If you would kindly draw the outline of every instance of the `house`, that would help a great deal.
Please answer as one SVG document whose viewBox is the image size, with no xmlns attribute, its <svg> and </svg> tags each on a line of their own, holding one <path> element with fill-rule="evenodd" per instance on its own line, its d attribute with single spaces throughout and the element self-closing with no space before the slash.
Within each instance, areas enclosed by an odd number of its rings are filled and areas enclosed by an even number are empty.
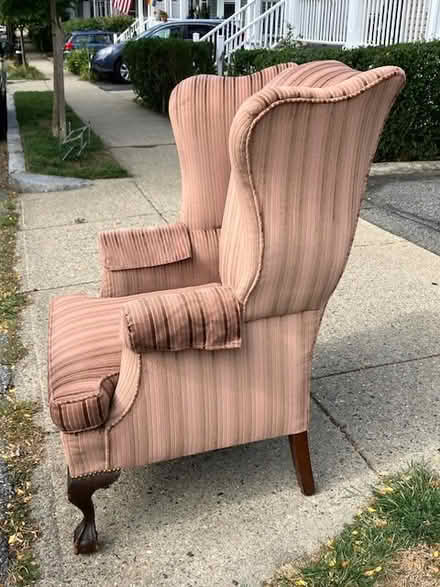
<svg viewBox="0 0 440 587">
<path fill-rule="evenodd" d="M 247 0 L 149 0 L 132 0 L 132 12 L 136 19 L 133 25 L 118 37 L 118 42 L 137 36 L 156 22 L 159 17 L 159 11 L 165 11 L 169 19 L 186 18 L 199 15 L 205 18 L 223 18 L 222 23 L 200 40 L 212 40 L 226 60 L 236 49 L 243 48 L 275 47 L 288 34 L 304 42 L 349 47 L 372 45 L 387 45 L 399 42 L 408 42 L 440 38 L 440 0 Z M 112 15 L 112 0 L 88 0 L 93 15 Z"/>
</svg>

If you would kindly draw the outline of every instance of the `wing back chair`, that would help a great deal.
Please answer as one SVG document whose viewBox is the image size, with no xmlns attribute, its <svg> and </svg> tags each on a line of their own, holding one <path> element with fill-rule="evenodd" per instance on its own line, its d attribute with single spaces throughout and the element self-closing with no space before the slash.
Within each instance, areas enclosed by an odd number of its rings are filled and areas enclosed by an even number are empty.
<svg viewBox="0 0 440 587">
<path fill-rule="evenodd" d="M 183 198 L 181 222 L 163 227 L 107 232 L 99 236 L 104 279 L 101 299 L 81 295 L 55 298 L 50 310 L 49 368 L 49 406 L 54 422 L 60 430 L 68 466 L 68 497 L 85 515 L 74 534 L 74 552 L 94 552 L 97 543 L 92 494 L 115 480 L 122 469 L 277 436 L 289 436 L 299 484 L 307 496 L 315 491 L 308 447 L 309 393 L 312 353 L 324 309 L 343 272 L 354 235 L 368 171 L 386 117 L 404 82 L 404 73 L 397 67 L 385 67 L 361 73 L 335 62 L 320 62 L 277 70 L 235 80 L 202 76 L 183 81 L 173 93 L 170 109 L 182 170 Z M 225 143 L 229 134 L 229 154 Z"/>
</svg>

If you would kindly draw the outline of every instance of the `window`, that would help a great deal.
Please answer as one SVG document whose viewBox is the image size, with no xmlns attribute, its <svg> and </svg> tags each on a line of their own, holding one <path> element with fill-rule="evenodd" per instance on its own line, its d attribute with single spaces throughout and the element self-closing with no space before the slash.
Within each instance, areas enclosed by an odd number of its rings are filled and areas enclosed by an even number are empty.
<svg viewBox="0 0 440 587">
<path fill-rule="evenodd" d="M 74 38 L 74 45 L 80 47 L 88 47 L 86 46 L 93 42 L 93 35 L 79 35 Z"/>
<path fill-rule="evenodd" d="M 199 34 L 199 38 L 201 38 L 209 32 L 214 27 L 209 25 L 195 24 L 190 24 L 185 27 L 185 39 L 190 40 L 194 39 L 193 38 L 193 33 L 197 33 Z"/>
<path fill-rule="evenodd" d="M 95 36 L 94 43 L 103 44 L 111 43 L 112 42 L 109 36 L 109 35 L 102 34 L 98 34 L 96 35 Z"/>
<path fill-rule="evenodd" d="M 225 2 L 224 7 L 224 18 L 226 19 L 233 15 L 235 12 L 235 3 L 233 3 Z"/>
<path fill-rule="evenodd" d="M 158 38 L 166 39 L 170 38 L 174 38 L 183 39 L 183 26 L 170 26 L 162 28 L 153 35 L 151 36 Z"/>
</svg>

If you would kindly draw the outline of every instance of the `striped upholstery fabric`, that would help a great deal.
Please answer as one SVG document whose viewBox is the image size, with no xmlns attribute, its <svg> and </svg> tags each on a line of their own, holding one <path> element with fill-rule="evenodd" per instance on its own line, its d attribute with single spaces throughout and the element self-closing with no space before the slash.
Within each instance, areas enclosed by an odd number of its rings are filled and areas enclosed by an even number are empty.
<svg viewBox="0 0 440 587">
<path fill-rule="evenodd" d="M 114 389 L 113 381 L 117 374 L 113 374 L 102 378 L 91 377 L 90 379 L 77 382 L 73 381 L 68 385 L 64 386 L 62 394 L 55 394 L 53 399 L 50 403 L 50 411 L 53 422 L 61 431 L 70 432 L 87 431 L 103 426 L 108 416 Z"/>
<path fill-rule="evenodd" d="M 236 77 L 227 77 L 208 75 L 201 75 L 188 78 L 176 86 L 171 96 L 169 107 L 169 112 L 179 155 L 182 180 L 182 197 L 181 220 L 191 228 L 205 229 L 221 227 L 230 174 L 230 165 L 228 151 L 228 139 L 231 123 L 240 105 L 250 96 L 261 89 L 281 71 L 287 68 L 295 68 L 296 64 L 280 64 L 248 76 Z"/>
<path fill-rule="evenodd" d="M 308 428 L 309 404 L 308 394 L 311 364 L 311 355 L 320 320 L 320 312 L 305 312 L 300 314 L 259 320 L 242 325 L 242 347 L 235 350 L 163 352 L 136 353 L 126 348 L 122 352 L 120 376 L 113 398 L 110 415 L 104 428 L 72 435 L 65 433 L 63 440 L 67 462 L 72 476 L 78 476 L 105 469 L 126 468 L 273 437 L 301 432 Z"/>
<path fill-rule="evenodd" d="M 172 95 L 170 103 L 170 114 L 180 158 L 182 178 L 182 219 L 185 224 L 157 229 L 157 238 L 166 237 L 169 244 L 165 248 L 147 229 L 104 232 L 99 239 L 102 273 L 100 296 L 105 297 L 119 297 L 141 293 L 198 285 L 219 281 L 218 248 L 219 236 L 230 173 L 228 146 L 229 129 L 235 114 L 242 102 L 261 88 L 281 72 L 295 69 L 296 64 L 281 64 L 249 76 L 235 77 L 223 77 L 204 75 L 188 78 L 178 85 Z M 191 227 L 188 235 L 192 251 L 191 257 L 175 258 L 179 262 L 167 264 L 149 261 L 150 255 L 162 257 L 168 250 L 177 255 L 180 245 L 187 252 L 187 243 L 183 243 L 185 226 Z"/>
<path fill-rule="evenodd" d="M 128 269 L 135 269 L 153 267 L 185 260 L 191 258 L 191 244 L 187 227 L 181 223 L 155 227 L 102 232 L 99 236 L 99 242 L 102 258 L 102 263 L 105 268 L 114 271 Z"/>
<path fill-rule="evenodd" d="M 254 77 L 257 93 L 251 96 L 251 79 L 233 81 L 201 76 L 186 80 L 175 90 L 170 108 L 181 161 L 184 187 L 182 221 L 189 227 L 190 257 L 160 266 L 121 269 L 139 258 L 135 240 L 127 236 L 126 252 L 110 253 L 117 235 L 107 239 L 110 265 L 105 270 L 108 296 L 127 291 L 138 295 L 98 299 L 76 296 L 55 299 L 51 312 L 49 356 L 49 390 L 52 415 L 59 426 L 75 434 L 62 434 L 68 466 L 73 477 L 107 469 L 130 467 L 272 437 L 307 431 L 312 353 L 326 304 L 344 269 L 354 235 L 368 171 L 386 117 L 405 80 L 400 68 L 385 67 L 360 73 L 335 62 L 315 62 Z M 174 233 L 187 252 L 183 226 Z M 230 164 L 224 142 L 229 130 Z M 139 291 L 168 290 L 139 295 Z M 224 178 L 230 175 L 228 189 Z"/>
<path fill-rule="evenodd" d="M 100 297 L 120 297 L 149 292 L 199 285 L 212 282 L 219 282 L 219 229 L 203 230 L 192 230 L 185 232 L 185 241 L 181 243 L 181 253 L 175 251 L 173 246 L 161 245 L 161 258 L 169 258 L 173 257 L 177 260 L 162 265 L 147 266 L 144 259 L 148 259 L 136 244 L 136 240 L 131 237 L 133 229 L 122 231 L 109 231 L 101 234 L 99 239 L 102 273 Z M 122 262 L 120 266 L 110 265 L 105 261 L 108 255 L 112 258 L 115 253 Z M 141 229 L 140 234 L 148 234 L 151 229 Z M 169 229 L 174 230 L 173 225 L 163 227 L 159 230 Z M 113 252 L 114 243 L 118 243 L 114 254 Z M 177 261 L 178 254 L 182 254 L 182 259 Z M 189 243 L 189 257 L 186 257 Z M 123 233 L 122 239 L 119 234 Z"/>
<path fill-rule="evenodd" d="M 324 88 L 292 87 L 265 88 L 242 105 L 231 126 L 230 149 L 232 166 L 231 179 L 220 241 L 220 273 L 222 283 L 232 288 L 245 307 L 245 321 L 323 308 L 339 281 L 349 253 L 356 226 L 367 175 L 385 119 L 405 80 L 402 70 L 395 67 L 384 67 L 357 74 L 335 85 L 329 85 Z"/>
<path fill-rule="evenodd" d="M 52 300 L 50 311 L 48 366 L 49 404 L 52 418 L 57 427 L 64 431 L 73 432 L 95 428 L 102 425 L 108 417 L 113 391 L 106 382 L 105 378 L 119 370 L 120 362 L 121 344 L 119 335 L 121 308 L 126 299 L 101 299 L 79 295 L 58 297 Z"/>
<path fill-rule="evenodd" d="M 303 64 L 296 67 L 287 69 L 278 74 L 275 78 L 268 83 L 265 87 L 298 86 L 321 88 L 329 86 L 333 86 L 349 79 L 359 74 L 359 72 L 340 62 L 327 60 L 328 61 L 316 61 Z"/>
<path fill-rule="evenodd" d="M 180 351 L 186 349 L 214 350 L 239 348 L 241 343 L 240 332 L 240 308 L 237 300 L 230 289 L 214 284 L 194 288 L 188 288 L 179 291 L 161 292 L 132 301 L 124 305 L 122 313 L 122 340 L 127 347 L 139 353 L 151 351 Z"/>
</svg>

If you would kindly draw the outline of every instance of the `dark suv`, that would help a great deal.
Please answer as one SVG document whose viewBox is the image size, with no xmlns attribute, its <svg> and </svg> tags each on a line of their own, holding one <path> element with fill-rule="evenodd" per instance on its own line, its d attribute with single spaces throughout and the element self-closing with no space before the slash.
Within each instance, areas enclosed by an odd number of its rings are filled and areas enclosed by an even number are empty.
<svg viewBox="0 0 440 587">
<path fill-rule="evenodd" d="M 205 20 L 199 19 L 188 19 L 186 20 L 177 20 L 161 23 L 149 29 L 139 36 L 138 39 L 151 38 L 157 37 L 166 39 L 169 38 L 175 38 L 187 40 L 192 40 L 194 33 L 199 33 L 199 39 L 223 21 L 216 19 Z M 92 70 L 97 74 L 111 74 L 116 81 L 121 82 L 129 82 L 130 80 L 128 68 L 123 59 L 123 52 L 125 44 L 122 42 L 105 48 L 97 52 L 92 62 Z"/>
<path fill-rule="evenodd" d="M 113 34 L 105 31 L 95 30 L 85 30 L 83 31 L 74 31 L 64 45 L 64 54 L 67 55 L 73 51 L 73 50 L 86 48 L 92 52 L 96 52 L 112 44 L 113 42 Z"/>
</svg>

